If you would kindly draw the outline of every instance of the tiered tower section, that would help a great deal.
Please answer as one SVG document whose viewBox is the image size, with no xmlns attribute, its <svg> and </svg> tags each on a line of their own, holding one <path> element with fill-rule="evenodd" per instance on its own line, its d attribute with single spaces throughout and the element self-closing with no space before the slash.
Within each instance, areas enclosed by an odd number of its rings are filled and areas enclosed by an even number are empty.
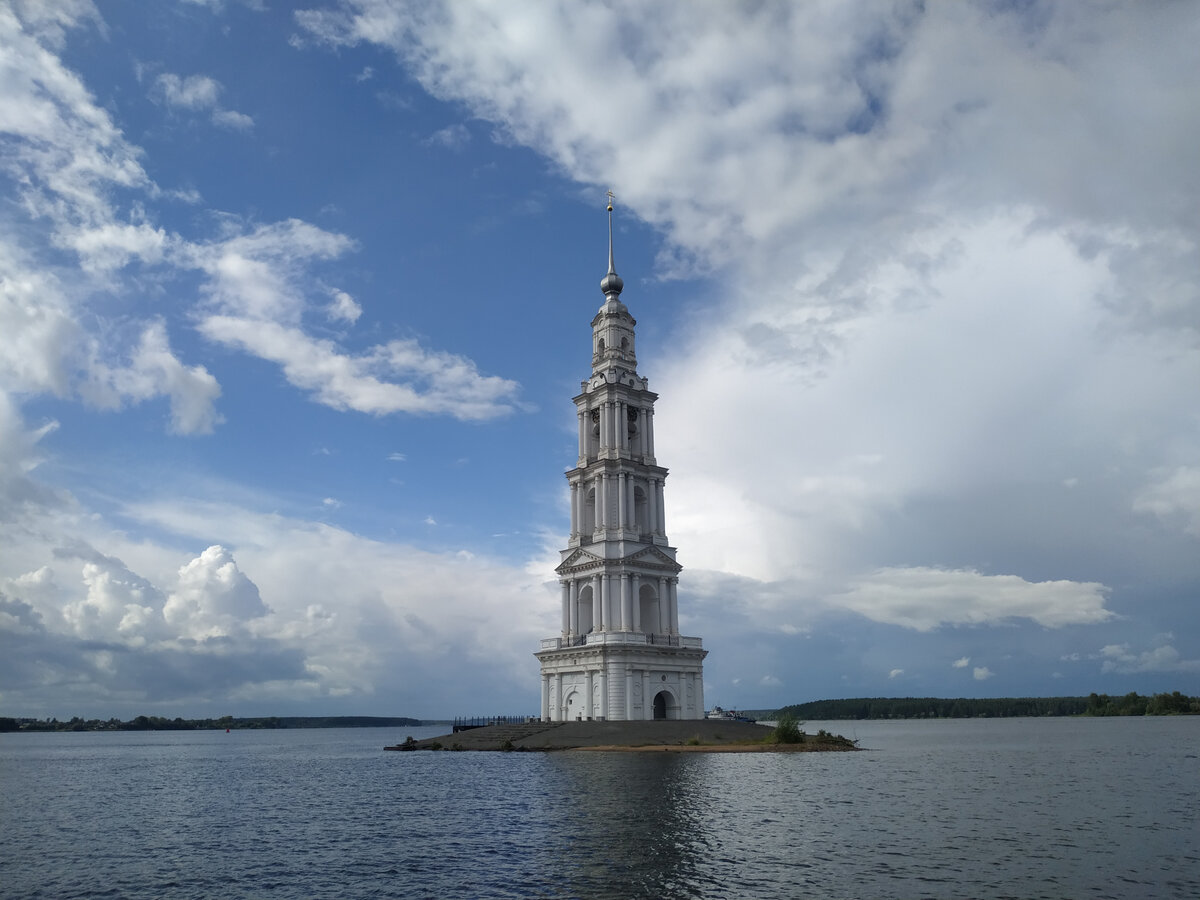
<svg viewBox="0 0 1200 900">
<path fill-rule="evenodd" d="M 615 271 L 612 242 L 612 208 L 609 204 L 609 268 L 600 285 L 606 299 L 592 322 L 592 372 L 575 398 L 579 444 L 577 466 L 566 473 L 571 495 L 570 537 L 557 570 L 562 588 L 561 635 L 543 640 L 538 654 L 542 677 L 542 718 L 549 721 L 605 719 L 703 718 L 702 640 L 680 635 L 677 594 L 680 566 L 666 536 L 664 490 L 667 470 L 656 463 L 654 443 L 654 403 L 658 398 L 637 371 L 634 319 L 620 297 L 624 283 Z"/>
</svg>

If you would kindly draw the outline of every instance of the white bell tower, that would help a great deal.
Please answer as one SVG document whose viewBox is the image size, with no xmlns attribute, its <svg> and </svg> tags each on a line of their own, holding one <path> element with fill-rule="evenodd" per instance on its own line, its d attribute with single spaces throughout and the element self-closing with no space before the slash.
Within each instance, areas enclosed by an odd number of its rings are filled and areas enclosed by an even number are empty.
<svg viewBox="0 0 1200 900">
<path fill-rule="evenodd" d="M 678 624 L 677 581 L 681 569 L 665 531 L 664 483 L 668 472 L 656 462 L 654 443 L 654 394 L 636 370 L 635 321 L 620 298 L 624 283 L 615 270 L 612 239 L 612 205 L 609 193 L 609 270 L 600 284 L 605 300 L 592 321 L 591 375 L 575 398 L 579 441 L 577 466 L 566 473 L 571 495 L 570 538 L 556 570 L 562 587 L 561 635 L 543 640 L 536 656 L 541 664 L 541 718 L 548 721 L 592 720 L 691 719 L 704 718 L 702 667 L 705 652 L 700 638 L 681 636 Z"/>
</svg>

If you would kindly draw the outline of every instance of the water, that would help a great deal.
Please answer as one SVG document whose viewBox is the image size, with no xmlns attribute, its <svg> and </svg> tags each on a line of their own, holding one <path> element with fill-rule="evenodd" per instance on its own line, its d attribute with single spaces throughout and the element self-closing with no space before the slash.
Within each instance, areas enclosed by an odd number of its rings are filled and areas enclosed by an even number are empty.
<svg viewBox="0 0 1200 900">
<path fill-rule="evenodd" d="M 384 753 L 383 745 L 437 733 L 438 729 L 385 729 L 0 735 L 0 897 L 239 898 L 802 898 L 1200 898 L 1200 718 L 967 720 L 920 722 L 806 723 L 859 738 L 872 752 L 844 754 L 555 753 L 551 754 Z"/>
</svg>

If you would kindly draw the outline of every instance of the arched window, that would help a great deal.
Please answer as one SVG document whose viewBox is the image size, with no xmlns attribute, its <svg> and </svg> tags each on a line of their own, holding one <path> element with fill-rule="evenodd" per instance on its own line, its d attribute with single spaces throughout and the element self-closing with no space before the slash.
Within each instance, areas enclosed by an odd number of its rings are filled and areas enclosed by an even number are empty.
<svg viewBox="0 0 1200 900">
<path fill-rule="evenodd" d="M 643 535 L 649 533 L 649 528 L 647 498 L 645 493 L 641 487 L 636 487 L 634 493 L 634 519 L 635 527 L 638 533 Z"/>
<path fill-rule="evenodd" d="M 662 633 L 659 600 L 655 588 L 648 584 L 641 584 L 636 601 L 639 607 L 639 621 L 642 632 L 648 634 Z"/>
<path fill-rule="evenodd" d="M 591 584 L 581 588 L 578 593 L 578 603 L 577 620 L 578 634 L 585 635 L 593 630 L 593 596 Z"/>
<path fill-rule="evenodd" d="M 581 534 L 589 538 L 595 529 L 596 519 L 596 497 L 594 489 L 589 489 L 585 496 L 585 500 L 582 512 L 580 527 Z"/>
</svg>

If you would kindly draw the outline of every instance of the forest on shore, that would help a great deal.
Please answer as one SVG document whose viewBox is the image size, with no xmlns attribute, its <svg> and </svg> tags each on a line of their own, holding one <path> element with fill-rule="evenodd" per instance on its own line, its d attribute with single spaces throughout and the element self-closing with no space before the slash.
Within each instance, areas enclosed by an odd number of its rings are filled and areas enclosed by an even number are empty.
<svg viewBox="0 0 1200 900">
<path fill-rule="evenodd" d="M 0 732 L 122 731 L 287 729 L 294 728 L 404 727 L 422 726 L 422 720 L 405 717 L 338 716 L 328 717 L 249 717 L 239 718 L 231 716 L 201 719 L 169 718 L 143 715 L 127 721 L 112 718 L 107 720 L 74 717 L 70 720 L 0 717 Z"/>
<path fill-rule="evenodd" d="M 834 720 L 1077 716 L 1200 715 L 1200 697 L 1191 697 L 1176 691 L 1145 696 L 1133 692 L 1120 696 L 1093 693 L 1085 697 L 1010 698 L 859 698 L 815 701 L 787 706 L 760 718 L 776 718 L 789 715 L 801 720 Z"/>
</svg>

